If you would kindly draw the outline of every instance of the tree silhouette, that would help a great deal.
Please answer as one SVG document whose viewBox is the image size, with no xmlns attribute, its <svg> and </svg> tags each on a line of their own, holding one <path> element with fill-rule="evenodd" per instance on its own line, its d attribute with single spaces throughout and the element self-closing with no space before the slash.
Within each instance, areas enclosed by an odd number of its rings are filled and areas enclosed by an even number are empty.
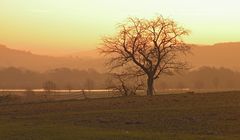
<svg viewBox="0 0 240 140">
<path fill-rule="evenodd" d="M 93 80 L 89 78 L 87 78 L 84 84 L 85 89 L 89 90 L 93 90 L 95 86 L 95 84 Z"/>
<path fill-rule="evenodd" d="M 116 36 L 103 38 L 103 47 L 100 48 L 100 52 L 104 54 L 109 58 L 107 65 L 109 66 L 111 72 L 113 71 L 118 72 L 122 69 L 136 76 L 146 76 L 147 82 L 147 95 L 153 95 L 153 91 L 154 81 L 159 78 L 159 74 L 172 74 L 176 71 L 181 70 L 187 68 L 187 64 L 181 56 L 185 55 L 190 51 L 190 47 L 185 44 L 182 39 L 182 36 L 188 35 L 188 31 L 181 27 L 176 24 L 173 20 L 164 18 L 161 16 L 151 20 L 135 18 L 129 18 L 126 23 L 124 23 L 119 26 L 119 30 Z"/>
<path fill-rule="evenodd" d="M 141 78 L 140 80 L 139 77 L 132 77 L 124 73 L 114 73 L 113 76 L 116 80 L 116 84 L 114 88 L 112 88 L 122 95 L 125 96 L 135 95 L 137 94 L 137 90 L 139 90 L 143 88 L 144 87 L 144 83 Z"/>
<path fill-rule="evenodd" d="M 53 90 L 56 90 L 56 86 L 55 82 L 51 81 L 47 81 L 43 83 L 43 89 L 45 90 L 46 94 L 46 95 L 52 93 Z"/>
</svg>

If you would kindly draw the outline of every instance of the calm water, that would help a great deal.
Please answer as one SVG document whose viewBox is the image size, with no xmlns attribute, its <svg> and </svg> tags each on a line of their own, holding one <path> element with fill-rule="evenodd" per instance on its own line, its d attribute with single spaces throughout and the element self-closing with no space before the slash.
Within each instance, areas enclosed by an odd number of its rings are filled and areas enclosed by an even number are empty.
<svg viewBox="0 0 240 140">
<path fill-rule="evenodd" d="M 192 90 L 187 88 L 185 89 L 171 89 L 161 90 L 157 90 L 156 93 L 166 94 L 175 93 L 184 93 L 188 92 L 201 93 L 218 92 L 231 91 L 240 91 L 240 89 L 200 89 Z M 43 92 L 46 90 L 42 89 L 33 89 L 29 90 L 25 89 L 0 89 L 0 92 L 7 92 L 11 93 L 24 92 L 28 91 L 39 92 Z M 52 90 L 53 92 L 58 93 L 70 93 L 68 92 L 74 93 L 78 93 L 83 92 L 83 89 L 78 89 L 70 90 L 63 89 L 59 90 Z M 98 93 L 107 93 L 115 91 L 111 89 L 96 89 L 94 90 L 84 90 L 84 93 L 85 92 Z M 140 90 L 137 92 L 144 92 L 144 90 Z"/>
</svg>

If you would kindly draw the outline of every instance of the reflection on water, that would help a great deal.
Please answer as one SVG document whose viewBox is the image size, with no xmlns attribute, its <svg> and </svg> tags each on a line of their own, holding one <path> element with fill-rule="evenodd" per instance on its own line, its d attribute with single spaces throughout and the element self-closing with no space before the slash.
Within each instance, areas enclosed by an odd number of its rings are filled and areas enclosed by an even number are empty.
<svg viewBox="0 0 240 140">
<path fill-rule="evenodd" d="M 187 88 L 183 88 L 185 89 L 171 89 L 159 90 L 155 90 L 155 94 L 171 94 L 188 93 L 204 93 L 219 92 L 236 91 L 240 91 L 240 89 L 194 89 L 194 90 Z M 97 89 L 93 90 L 77 89 L 70 90 L 64 89 L 60 89 L 62 90 L 51 90 L 51 92 L 56 93 L 60 93 L 58 94 L 65 93 L 80 93 L 84 91 L 84 92 L 91 93 L 104 93 L 115 92 L 114 90 L 110 89 Z M 0 93 L 5 93 L 3 92 L 12 93 L 19 93 L 23 92 L 30 91 L 37 93 L 45 92 L 45 90 L 43 89 L 0 89 Z M 138 90 L 137 93 L 139 93 L 143 94 L 144 92 L 144 90 Z"/>
<path fill-rule="evenodd" d="M 80 89 L 78 90 L 51 90 L 54 92 L 62 93 L 71 91 L 72 92 L 82 92 L 84 90 L 86 92 L 105 92 L 114 91 L 112 90 L 103 89 L 91 90 Z M 4 91 L 9 92 L 24 92 L 28 90 L 29 89 L 0 89 L 0 92 L 6 92 Z M 46 90 L 42 89 L 30 89 L 31 91 L 36 92 L 43 92 Z"/>
</svg>

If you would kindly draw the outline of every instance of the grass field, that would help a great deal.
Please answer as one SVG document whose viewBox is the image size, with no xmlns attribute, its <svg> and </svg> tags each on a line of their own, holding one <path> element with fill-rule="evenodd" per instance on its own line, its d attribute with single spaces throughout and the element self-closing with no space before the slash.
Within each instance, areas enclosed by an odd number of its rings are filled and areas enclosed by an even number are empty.
<svg viewBox="0 0 240 140">
<path fill-rule="evenodd" d="M 240 140 L 240 92 L 226 92 L 224 93 L 185 94 L 167 95 L 163 95 L 151 97 L 125 97 L 101 99 L 74 100 L 64 101 L 56 101 L 37 103 L 11 104 L 0 104 L 0 140 L 170 140 Z"/>
</svg>

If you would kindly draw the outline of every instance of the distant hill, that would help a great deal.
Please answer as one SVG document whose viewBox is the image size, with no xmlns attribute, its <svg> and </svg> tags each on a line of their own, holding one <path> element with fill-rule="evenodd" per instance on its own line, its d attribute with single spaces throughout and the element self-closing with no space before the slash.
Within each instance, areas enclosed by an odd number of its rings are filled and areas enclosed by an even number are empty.
<svg viewBox="0 0 240 140">
<path fill-rule="evenodd" d="M 96 49 L 91 49 L 93 50 L 88 50 L 74 53 L 66 56 L 71 57 L 75 57 L 84 58 L 87 59 L 85 58 L 92 59 L 99 59 L 103 58 L 103 55 L 99 53 L 100 52 Z"/>
<path fill-rule="evenodd" d="M 190 62 L 196 67 L 207 66 L 221 67 L 225 67 L 240 71 L 240 42 L 236 42 L 232 43 L 220 43 L 212 45 L 206 46 L 193 45 L 192 49 L 193 55 L 190 55 L 189 58 Z"/>
<path fill-rule="evenodd" d="M 192 54 L 191 54 L 187 57 L 190 62 L 194 68 L 198 68 L 203 66 L 222 67 L 230 68 L 234 70 L 239 70 L 240 72 L 240 42 L 231 42 L 227 43 L 220 43 L 212 45 L 191 45 L 192 47 Z M 88 58 L 99 58 L 103 57 L 99 55 L 96 50 L 92 50 L 87 52 L 83 52 L 75 53 L 74 55 L 79 57 L 88 55 Z"/>
<path fill-rule="evenodd" d="M 86 69 L 93 68 L 100 72 L 104 72 L 106 70 L 104 64 L 104 60 L 103 56 L 99 54 L 97 50 L 93 50 L 87 51 L 77 52 L 73 54 L 62 57 L 55 57 L 43 55 L 34 54 L 30 52 L 12 49 L 8 48 L 4 45 L 0 45 L 0 67 L 7 67 L 12 66 L 37 71 L 45 71 L 51 69 L 59 68 L 63 67 L 79 69 Z M 188 59 L 194 68 L 205 66 L 224 67 L 229 68 L 240 71 L 240 42 L 234 42 L 232 43 L 220 43 L 213 45 L 192 45 L 192 55 L 188 55 Z"/>
<path fill-rule="evenodd" d="M 76 69 L 82 69 L 97 68 L 98 71 L 103 71 L 104 69 L 103 63 L 104 65 L 103 59 L 92 58 L 78 57 L 77 56 L 73 57 L 56 57 L 41 55 L 33 54 L 30 52 L 12 49 L 8 48 L 4 45 L 0 45 L 0 67 L 8 67 L 12 66 L 14 67 L 23 68 L 36 71 L 46 71 L 46 70 L 58 68 L 65 67 Z"/>
</svg>

